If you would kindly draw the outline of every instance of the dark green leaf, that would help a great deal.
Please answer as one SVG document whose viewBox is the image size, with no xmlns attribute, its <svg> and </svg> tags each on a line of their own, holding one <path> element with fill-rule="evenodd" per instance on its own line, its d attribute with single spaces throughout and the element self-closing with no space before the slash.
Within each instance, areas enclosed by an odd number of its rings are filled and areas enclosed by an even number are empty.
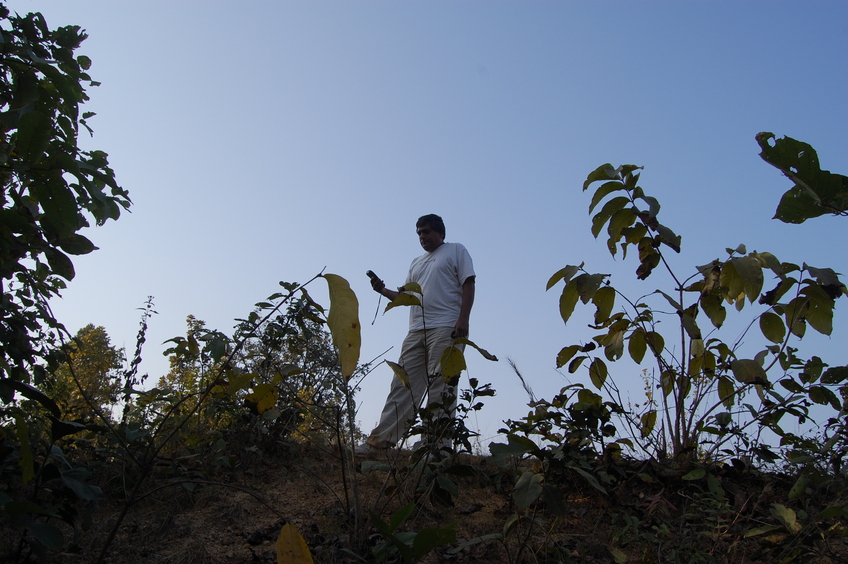
<svg viewBox="0 0 848 564">
<path fill-rule="evenodd" d="M 615 300 L 615 291 L 611 286 L 606 286 L 598 289 L 592 299 L 597 309 L 595 315 L 595 324 L 599 325 L 608 320 L 614 306 Z"/>
<path fill-rule="evenodd" d="M 663 354 L 664 348 L 664 340 L 661 334 L 653 331 L 645 333 L 645 337 L 646 341 L 654 356 L 659 356 Z"/>
<path fill-rule="evenodd" d="M 829 268 L 817 268 L 804 264 L 803 267 L 805 269 L 815 278 L 818 283 L 824 286 L 838 286 L 842 285 L 838 277 L 838 274 L 833 270 Z"/>
<path fill-rule="evenodd" d="M 60 241 L 59 246 L 67 253 L 73 255 L 84 255 L 98 249 L 98 247 L 94 246 L 88 238 L 78 234 L 71 234 Z"/>
<path fill-rule="evenodd" d="M 57 179 L 52 179 L 51 181 L 37 184 L 31 188 L 44 211 L 44 215 L 39 220 L 45 228 L 52 229 L 62 238 L 68 237 L 79 229 L 78 209 L 75 197 L 63 182 Z"/>
<path fill-rule="evenodd" d="M 62 472 L 62 482 L 76 494 L 79 499 L 86 501 L 97 501 L 102 493 L 101 488 L 83 482 L 89 477 L 89 472 L 82 468 L 76 468 Z"/>
<path fill-rule="evenodd" d="M 628 350 L 631 357 L 637 364 L 641 363 L 647 350 L 647 344 L 644 330 L 639 329 L 632 332 L 629 338 L 628 346 Z"/>
<path fill-rule="evenodd" d="M 411 502 L 392 515 L 389 525 L 389 532 L 394 533 L 403 522 L 410 516 L 411 516 L 415 509 L 415 504 Z"/>
<path fill-rule="evenodd" d="M 631 202 L 628 197 L 620 196 L 607 201 L 599 213 L 594 216 L 592 220 L 592 225 L 591 232 L 596 239 L 603 227 L 612 216 L 614 214 L 622 209 Z"/>
<path fill-rule="evenodd" d="M 754 360 L 744 359 L 739 360 L 735 360 L 731 362 L 731 369 L 737 381 L 747 384 L 759 384 L 763 385 L 768 383 L 766 372 L 758 362 Z"/>
<path fill-rule="evenodd" d="M 719 398 L 726 407 L 732 406 L 734 402 L 734 398 L 735 388 L 731 381 L 727 378 L 720 378 L 718 386 Z"/>
<path fill-rule="evenodd" d="M 848 366 L 829 367 L 821 377 L 821 382 L 824 384 L 840 384 L 848 378 Z"/>
<path fill-rule="evenodd" d="M 741 276 L 737 273 L 734 262 L 730 260 L 722 265 L 719 284 L 723 292 L 724 299 L 730 303 L 734 303 L 744 296 L 744 281 Z"/>
<path fill-rule="evenodd" d="M 722 326 L 726 318 L 726 310 L 723 305 L 721 298 L 713 294 L 705 294 L 700 297 L 699 303 L 702 310 L 707 315 L 714 327 L 719 328 Z"/>
<path fill-rule="evenodd" d="M 659 235 L 661 241 L 679 254 L 682 237 L 677 235 L 670 229 L 664 225 L 658 224 L 655 229 Z"/>
<path fill-rule="evenodd" d="M 584 470 L 576 466 L 568 465 L 567 468 L 575 472 L 584 478 L 591 485 L 596 489 L 605 495 L 607 492 L 601 485 L 595 476 Z"/>
<path fill-rule="evenodd" d="M 692 339 L 701 340 L 702 335 L 694 316 L 697 315 L 697 303 L 691 307 L 679 313 L 680 315 L 681 323 L 688 336 Z"/>
<path fill-rule="evenodd" d="M 674 309 L 677 313 L 678 312 L 682 311 L 682 306 L 673 298 L 664 292 L 656 289 L 656 292 L 662 295 Z"/>
<path fill-rule="evenodd" d="M 763 280 L 762 267 L 759 260 L 754 256 L 750 256 L 731 258 L 730 261 L 734 267 L 737 274 L 743 281 L 743 290 L 747 296 L 750 303 L 759 297 L 763 284 Z"/>
<path fill-rule="evenodd" d="M 648 216 L 650 218 L 656 217 L 661 208 L 660 204 L 656 198 L 646 196 L 642 196 L 639 198 L 649 205 Z"/>
<path fill-rule="evenodd" d="M 560 368 L 570 361 L 573 356 L 580 350 L 580 345 L 571 345 L 563 348 L 560 352 L 557 357 L 557 368 Z"/>
<path fill-rule="evenodd" d="M 37 402 L 47 409 L 53 416 L 57 418 L 61 417 L 61 412 L 55 401 L 39 390 L 29 384 L 17 380 L 7 379 L 0 379 L 0 387 L 7 387 L 16 391 L 26 398 Z"/>
<path fill-rule="evenodd" d="M 804 496 L 807 492 L 807 487 L 809 483 L 809 477 L 802 474 L 796 481 L 790 489 L 788 496 L 789 500 L 793 501 L 799 499 Z"/>
<path fill-rule="evenodd" d="M 542 491 L 541 483 L 543 476 L 529 470 L 525 470 L 518 479 L 513 492 L 513 498 L 518 508 L 523 510 L 529 507 L 541 495 Z"/>
<path fill-rule="evenodd" d="M 608 227 L 608 232 L 609 238 L 607 244 L 609 250 L 612 255 L 616 255 L 616 244 L 622 236 L 623 230 L 631 226 L 636 221 L 636 211 L 632 208 L 625 208 L 614 213 L 610 219 Z"/>
<path fill-rule="evenodd" d="M 490 443 L 489 448 L 492 455 L 500 457 L 515 456 L 521 456 L 540 449 L 534 442 L 527 438 L 511 434 L 507 434 L 508 444 L 496 443 Z"/>
<path fill-rule="evenodd" d="M 47 264 L 49 264 L 53 274 L 60 276 L 66 280 L 73 280 L 76 275 L 74 271 L 74 263 L 63 253 L 54 249 L 49 248 L 44 250 L 44 254 L 47 258 Z"/>
<path fill-rule="evenodd" d="M 840 214 L 848 210 L 848 178 L 821 169 L 816 151 L 808 144 L 789 137 L 777 139 L 773 133 L 763 132 L 755 136 L 762 150 L 760 157 L 777 168 L 796 184 L 782 196 L 774 218 L 790 223 L 801 223 L 808 219 L 828 213 Z"/>
<path fill-rule="evenodd" d="M 41 112 L 36 110 L 32 110 L 22 115 L 18 123 L 18 127 L 15 150 L 21 155 L 30 163 L 36 162 L 43 154 L 53 134 L 52 124 L 50 118 Z"/>
<path fill-rule="evenodd" d="M 654 409 L 643 414 L 640 419 L 641 423 L 641 428 L 640 430 L 642 438 L 647 438 L 652 432 L 655 426 L 657 418 L 657 413 Z"/>
<path fill-rule="evenodd" d="M 835 302 L 825 291 L 822 287 L 814 284 L 809 284 L 801 290 L 801 294 L 807 296 L 809 300 L 807 310 L 805 316 L 808 323 L 818 332 L 827 335 L 831 335 L 833 327 L 832 324 Z"/>
<path fill-rule="evenodd" d="M 578 286 L 575 279 L 568 282 L 565 286 L 562 292 L 559 303 L 561 317 L 565 323 L 567 323 L 573 312 L 579 296 L 578 291 Z"/>
<path fill-rule="evenodd" d="M 782 319 L 777 315 L 771 312 L 765 312 L 760 317 L 759 322 L 760 328 L 764 336 L 771 342 L 778 344 L 782 343 L 785 336 L 785 326 Z"/>
<path fill-rule="evenodd" d="M 592 198 L 589 208 L 590 215 L 594 209 L 603 198 L 612 192 L 625 189 L 624 184 L 619 181 L 610 181 L 612 182 L 607 182 L 597 189 Z"/>
<path fill-rule="evenodd" d="M 608 163 L 597 168 L 596 170 L 589 174 L 583 185 L 583 192 L 587 189 L 589 185 L 596 181 L 603 180 L 611 180 L 617 178 L 617 171 Z"/>
<path fill-rule="evenodd" d="M 603 360 L 598 358 L 594 359 L 589 368 L 590 378 L 593 384 L 597 389 L 602 389 L 608 375 L 608 370 L 606 365 Z"/>
<path fill-rule="evenodd" d="M 586 356 L 578 356 L 569 363 L 568 372 L 574 374 L 585 359 L 589 358 Z"/>
<path fill-rule="evenodd" d="M 696 468 L 688 473 L 682 477 L 683 480 L 692 481 L 703 479 L 706 474 L 705 469 L 701 468 Z"/>
<path fill-rule="evenodd" d="M 65 436 L 75 434 L 86 430 L 86 426 L 80 423 L 66 421 L 62 421 L 55 417 L 51 417 L 51 435 L 53 442 Z"/>
<path fill-rule="evenodd" d="M 548 290 L 561 280 L 563 280 L 567 284 L 576 273 L 583 267 L 583 263 L 579 266 L 569 265 L 560 270 L 550 278 L 546 286 L 546 290 Z"/>
<path fill-rule="evenodd" d="M 825 405 L 829 404 L 836 410 L 840 410 L 842 406 L 839 399 L 832 390 L 823 386 L 814 386 L 810 388 L 809 396 L 812 401 L 820 405 Z"/>
<path fill-rule="evenodd" d="M 602 343 L 604 346 L 604 353 L 606 358 L 610 361 L 615 361 L 623 356 L 624 348 L 624 338 L 626 330 L 629 325 L 628 321 L 621 321 L 614 324 L 607 335 L 603 336 Z"/>
<path fill-rule="evenodd" d="M 592 406 L 599 407 L 603 404 L 603 399 L 600 395 L 595 393 L 588 389 L 582 388 L 578 390 L 578 403 L 586 404 Z"/>
<path fill-rule="evenodd" d="M 459 495 L 459 490 L 457 485 L 444 474 L 436 474 L 436 480 L 440 487 L 446 491 L 455 498 Z"/>
<path fill-rule="evenodd" d="M 584 273 L 573 280 L 575 281 L 578 294 L 583 304 L 588 303 L 594 296 L 605 278 L 605 275 L 601 274 L 592 274 Z"/>
<path fill-rule="evenodd" d="M 785 378 L 777 382 L 783 387 L 790 392 L 795 393 L 804 393 L 804 388 L 799 383 L 794 380 L 790 378 Z"/>
</svg>

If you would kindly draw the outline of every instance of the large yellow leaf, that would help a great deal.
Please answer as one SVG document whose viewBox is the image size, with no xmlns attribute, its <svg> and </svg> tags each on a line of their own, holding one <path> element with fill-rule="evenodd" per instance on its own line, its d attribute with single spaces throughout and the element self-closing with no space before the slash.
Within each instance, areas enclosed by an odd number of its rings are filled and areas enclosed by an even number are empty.
<svg viewBox="0 0 848 564">
<path fill-rule="evenodd" d="M 442 354 L 440 361 L 442 375 L 448 384 L 454 385 L 459 377 L 462 371 L 467 368 L 466 362 L 462 350 L 454 345 L 445 349 Z"/>
<path fill-rule="evenodd" d="M 278 564 L 313 564 L 313 559 L 306 543 L 295 527 L 287 523 L 282 528 L 279 536 L 275 544 Z"/>
<path fill-rule="evenodd" d="M 458 338 L 453 340 L 454 345 L 467 345 L 472 347 L 478 351 L 485 359 L 496 362 L 498 361 L 498 358 L 494 355 L 485 350 L 466 338 Z"/>
<path fill-rule="evenodd" d="M 386 363 L 393 371 L 403 384 L 405 388 L 410 389 L 409 377 L 403 368 L 403 367 L 396 363 L 389 361 L 385 361 Z"/>
<path fill-rule="evenodd" d="M 322 275 L 327 281 L 329 287 L 330 301 L 330 310 L 327 317 L 328 325 L 332 335 L 333 342 L 338 351 L 342 374 L 347 380 L 352 376 L 358 363 L 361 344 L 361 328 L 358 316 L 358 300 L 345 279 L 337 275 L 331 274 Z"/>
<path fill-rule="evenodd" d="M 421 301 L 417 296 L 408 293 L 402 292 L 392 301 L 385 307 L 384 313 L 396 307 L 403 306 L 421 306 Z"/>
<path fill-rule="evenodd" d="M 278 398 L 278 389 L 271 384 L 263 383 L 254 387 L 251 393 L 245 396 L 245 399 L 256 404 L 257 411 L 261 414 L 275 406 Z"/>
</svg>

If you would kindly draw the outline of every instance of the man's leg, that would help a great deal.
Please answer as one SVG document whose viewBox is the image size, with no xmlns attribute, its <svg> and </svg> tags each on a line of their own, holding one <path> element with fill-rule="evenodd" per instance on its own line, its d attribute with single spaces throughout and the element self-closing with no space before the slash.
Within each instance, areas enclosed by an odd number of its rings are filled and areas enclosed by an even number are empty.
<svg viewBox="0 0 848 564">
<path fill-rule="evenodd" d="M 373 429 L 367 440 L 368 445 L 378 448 L 384 448 L 396 445 L 399 439 L 405 432 L 409 425 L 409 421 L 414 418 L 428 387 L 427 368 L 427 354 L 424 331 L 415 331 L 408 334 L 403 343 L 399 362 L 408 376 L 411 389 L 407 389 L 397 376 L 393 375 L 391 387 L 378 425 Z"/>
<path fill-rule="evenodd" d="M 446 428 L 452 421 L 455 414 L 456 404 L 456 381 L 449 385 L 442 375 L 442 367 L 441 362 L 443 353 L 450 347 L 455 346 L 460 351 L 464 351 L 464 345 L 453 345 L 452 328 L 437 328 L 428 330 L 427 343 L 429 361 L 428 374 L 431 375 L 428 391 L 428 407 L 432 406 L 429 411 L 432 436 L 427 437 L 428 442 L 436 444 L 440 448 L 451 448 L 452 442 L 446 433 Z"/>
</svg>

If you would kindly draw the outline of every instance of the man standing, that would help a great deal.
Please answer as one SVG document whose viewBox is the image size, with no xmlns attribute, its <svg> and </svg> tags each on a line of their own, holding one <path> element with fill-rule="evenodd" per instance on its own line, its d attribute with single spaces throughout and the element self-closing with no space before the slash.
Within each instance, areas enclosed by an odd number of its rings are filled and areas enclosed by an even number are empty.
<svg viewBox="0 0 848 564">
<path fill-rule="evenodd" d="M 410 306 L 409 332 L 403 343 L 399 363 L 409 378 L 409 390 L 398 378 L 394 378 L 379 422 L 369 436 L 365 444 L 356 448 L 357 454 L 375 454 L 395 445 L 404 434 L 413 420 L 426 394 L 428 404 L 440 404 L 447 416 L 452 418 L 455 410 L 455 396 L 454 386 L 447 384 L 441 374 L 440 360 L 444 351 L 453 345 L 453 339 L 467 337 L 469 332 L 469 320 L 475 292 L 475 275 L 471 258 L 464 246 L 458 243 L 445 243 L 445 224 L 439 215 L 429 214 L 417 219 L 416 228 L 420 243 L 426 253 L 412 261 L 406 283 L 415 282 L 421 287 L 421 306 Z M 372 278 L 373 289 L 390 300 L 396 299 L 400 292 L 386 288 L 383 280 Z"/>
</svg>

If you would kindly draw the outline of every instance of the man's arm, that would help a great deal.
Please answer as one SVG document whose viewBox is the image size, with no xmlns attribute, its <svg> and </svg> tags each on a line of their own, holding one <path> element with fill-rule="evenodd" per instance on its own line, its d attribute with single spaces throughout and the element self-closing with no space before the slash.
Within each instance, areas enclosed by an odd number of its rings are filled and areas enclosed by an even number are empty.
<svg viewBox="0 0 848 564">
<path fill-rule="evenodd" d="M 372 289 L 379 293 L 391 301 L 397 298 L 399 294 L 399 292 L 388 289 L 383 281 L 375 278 L 371 280 Z"/>
<path fill-rule="evenodd" d="M 454 328 L 454 338 L 461 338 L 467 337 L 469 333 L 469 327 L 470 313 L 474 302 L 475 292 L 475 277 L 471 276 L 465 281 L 462 287 L 462 296 L 460 314 Z"/>
</svg>

